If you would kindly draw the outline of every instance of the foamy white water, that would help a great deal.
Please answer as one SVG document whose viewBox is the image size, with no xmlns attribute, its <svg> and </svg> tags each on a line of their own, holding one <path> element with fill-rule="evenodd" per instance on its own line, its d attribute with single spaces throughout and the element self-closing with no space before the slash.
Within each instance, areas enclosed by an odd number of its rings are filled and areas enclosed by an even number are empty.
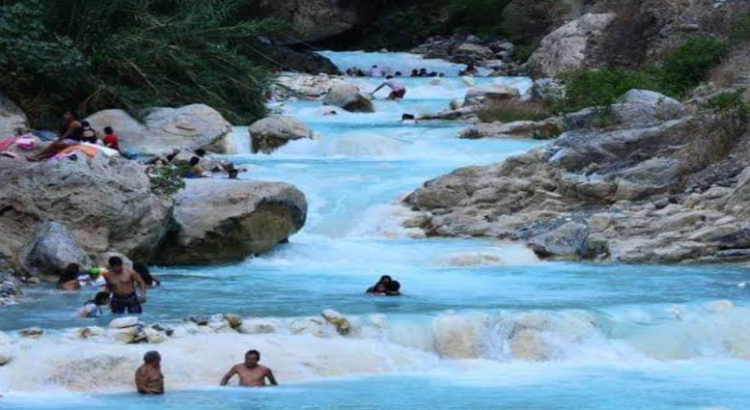
<svg viewBox="0 0 750 410">
<path fill-rule="evenodd" d="M 449 122 L 400 124 L 400 114 L 438 112 L 475 85 L 498 83 L 515 85 L 524 92 L 531 84 L 526 78 L 407 79 L 407 98 L 399 103 L 376 100 L 377 113 L 324 115 L 320 101 L 283 102 L 277 109 L 302 120 L 321 136 L 318 140 L 293 142 L 271 155 L 251 155 L 245 127 L 237 127 L 234 140 L 240 154 L 227 158 L 250 170 L 240 177 L 292 182 L 306 193 L 310 205 L 308 226 L 289 243 L 263 257 L 228 266 L 154 269 L 165 285 L 152 293 L 142 320 L 167 324 L 179 330 L 178 336 L 160 345 L 118 345 L 106 337 L 80 340 L 70 336 L 76 327 L 107 324 L 110 318 L 82 320 L 72 314 L 91 294 L 63 294 L 46 287 L 28 290 L 24 303 L 0 310 L 0 348 L 10 351 L 14 361 L 0 369 L 0 389 L 3 409 L 160 408 L 233 409 L 251 404 L 259 408 L 411 408 L 435 410 L 517 408 L 548 409 L 744 409 L 750 404 L 746 382 L 750 373 L 750 333 L 748 291 L 738 285 L 750 280 L 750 272 L 743 267 L 633 266 L 541 262 L 522 245 L 472 239 L 427 239 L 400 224 L 413 215 L 399 200 L 427 180 L 463 166 L 489 164 L 539 145 L 539 141 L 467 141 L 456 138 L 463 125 Z M 214 388 L 223 373 L 249 348 L 258 348 L 286 388 L 249 392 Z M 170 395 L 153 401 L 130 396 L 132 373 L 144 352 L 155 348 L 162 352 Z M 377 64 L 404 71 L 422 66 L 454 76 L 461 66 L 404 54 L 328 53 L 344 69 L 356 64 Z M 232 332 L 203 334 L 182 321 L 188 315 L 232 312 L 274 329 L 267 334 L 243 335 Z M 366 297 L 362 292 L 382 274 L 390 274 L 403 283 L 403 298 Z M 348 317 L 355 330 L 348 336 L 338 335 L 332 327 L 309 322 L 326 309 L 336 309 Z M 32 325 L 49 329 L 40 340 L 18 338 L 14 330 Z M 351 79 L 365 90 L 374 89 L 382 79 Z"/>
</svg>

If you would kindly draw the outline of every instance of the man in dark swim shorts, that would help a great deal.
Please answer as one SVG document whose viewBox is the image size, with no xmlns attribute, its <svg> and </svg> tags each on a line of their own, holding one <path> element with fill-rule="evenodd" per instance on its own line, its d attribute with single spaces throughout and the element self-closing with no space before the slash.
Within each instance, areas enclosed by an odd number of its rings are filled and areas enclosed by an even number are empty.
<svg viewBox="0 0 750 410">
<path fill-rule="evenodd" d="M 105 277 L 108 289 L 112 292 L 112 298 L 110 304 L 112 314 L 122 314 L 126 311 L 130 314 L 142 314 L 142 304 L 146 302 L 147 285 L 138 273 L 124 267 L 122 259 L 118 257 L 113 257 L 109 259 L 110 271 Z M 139 297 L 135 289 L 139 287 L 141 296 Z"/>
</svg>

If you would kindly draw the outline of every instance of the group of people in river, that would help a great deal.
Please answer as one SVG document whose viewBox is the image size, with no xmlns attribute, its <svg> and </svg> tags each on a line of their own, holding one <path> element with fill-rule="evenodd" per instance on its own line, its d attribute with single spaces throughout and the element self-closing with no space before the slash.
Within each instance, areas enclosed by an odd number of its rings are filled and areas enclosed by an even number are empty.
<svg viewBox="0 0 750 410">
<path fill-rule="evenodd" d="M 147 288 L 160 286 L 161 282 L 152 275 L 146 265 L 139 263 L 134 263 L 132 269 L 127 268 L 120 257 L 115 256 L 108 259 L 108 268 L 96 267 L 83 271 L 79 265 L 75 263 L 69 264 L 58 280 L 58 289 L 71 291 L 89 288 L 95 288 L 100 290 L 93 299 L 87 301 L 77 314 L 82 317 L 97 317 L 103 315 L 103 309 L 108 306 L 112 314 L 139 314 L 143 313 L 142 304 L 146 303 Z"/>
<path fill-rule="evenodd" d="M 374 65 L 365 71 L 357 67 L 352 67 L 346 70 L 346 75 L 350 77 L 385 77 L 389 76 L 402 77 L 405 75 L 400 71 L 395 71 L 388 68 L 382 68 L 377 65 Z M 429 71 L 425 68 L 413 69 L 408 77 L 416 78 L 421 77 L 442 77 L 446 76 L 443 72 Z"/>
<path fill-rule="evenodd" d="M 278 384 L 271 369 L 265 366 L 259 364 L 261 357 L 260 351 L 255 350 L 249 350 L 245 355 L 245 362 L 234 365 L 230 369 L 220 381 L 220 386 L 227 386 L 232 378 L 237 376 L 239 380 L 239 386 L 244 387 L 264 387 L 269 384 L 275 386 L 279 385 Z M 135 385 L 138 392 L 143 395 L 160 395 L 165 394 L 165 379 L 161 366 L 162 358 L 159 352 L 155 351 L 149 351 L 144 355 L 143 364 L 137 370 L 135 374 Z"/>
<path fill-rule="evenodd" d="M 401 285 L 399 281 L 393 280 L 391 276 L 383 275 L 376 284 L 368 288 L 366 292 L 368 294 L 379 296 L 399 296 L 402 294 L 400 293 Z"/>
</svg>

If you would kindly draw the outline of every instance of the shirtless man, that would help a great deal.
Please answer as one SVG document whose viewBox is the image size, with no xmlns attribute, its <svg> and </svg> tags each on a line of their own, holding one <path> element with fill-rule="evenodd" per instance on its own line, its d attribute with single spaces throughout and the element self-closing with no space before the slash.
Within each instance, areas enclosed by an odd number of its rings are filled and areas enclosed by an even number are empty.
<svg viewBox="0 0 750 410">
<path fill-rule="evenodd" d="M 258 364 L 260 360 L 260 353 L 256 350 L 249 350 L 245 356 L 245 363 L 238 364 L 232 367 L 228 373 L 222 378 L 220 385 L 225 387 L 234 375 L 239 375 L 239 385 L 245 387 L 261 387 L 266 386 L 266 377 L 270 384 L 276 386 L 278 384 L 270 368 Z"/>
<path fill-rule="evenodd" d="M 141 304 L 146 303 L 146 298 L 147 286 L 141 276 L 135 272 L 124 267 L 122 259 L 118 257 L 113 257 L 109 259 L 110 271 L 105 277 L 108 289 L 112 294 L 112 298 L 110 304 L 112 314 L 123 314 L 126 310 L 130 314 L 142 314 L 142 309 Z M 136 292 L 136 287 L 140 289 L 140 298 Z"/>
<path fill-rule="evenodd" d="M 146 395 L 161 395 L 165 393 L 164 384 L 164 377 L 161 368 L 161 357 L 159 353 L 155 351 L 148 351 L 144 357 L 144 364 L 136 370 L 135 378 L 135 382 L 138 393 Z"/>
<path fill-rule="evenodd" d="M 403 99 L 406 93 L 406 87 L 400 82 L 394 79 L 394 77 L 389 75 L 384 83 L 375 89 L 371 94 L 373 97 L 381 88 L 388 87 L 392 90 L 387 99 L 397 101 Z"/>
</svg>

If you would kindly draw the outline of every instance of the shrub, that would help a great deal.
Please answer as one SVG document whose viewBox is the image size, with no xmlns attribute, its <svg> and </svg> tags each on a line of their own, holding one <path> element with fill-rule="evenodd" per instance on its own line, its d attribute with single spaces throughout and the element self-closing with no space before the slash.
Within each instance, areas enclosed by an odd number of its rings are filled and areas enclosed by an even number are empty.
<svg viewBox="0 0 750 410">
<path fill-rule="evenodd" d="M 740 137 L 748 132 L 748 121 L 750 121 L 750 104 L 741 91 L 737 92 L 722 92 L 711 98 L 701 106 L 700 114 L 702 118 L 700 125 L 701 129 L 696 132 L 697 137 L 687 149 L 686 154 L 694 166 L 701 168 L 725 159 L 733 149 Z"/>
<path fill-rule="evenodd" d="M 710 36 L 695 36 L 669 54 L 658 69 L 657 78 L 661 89 L 668 94 L 679 97 L 684 97 L 691 90 L 700 84 L 708 75 L 713 68 L 720 63 L 728 48 L 722 41 Z"/>
<path fill-rule="evenodd" d="M 0 0 L 0 85 L 32 115 L 55 105 L 58 112 L 71 106 L 89 112 L 107 108 L 123 108 L 134 113 L 143 108 L 158 106 L 173 106 L 201 102 L 216 108 L 231 121 L 248 123 L 264 114 L 265 94 L 269 80 L 268 73 L 249 45 L 260 35 L 273 34 L 279 27 L 275 22 L 251 19 L 242 0 Z"/>
<path fill-rule="evenodd" d="M 544 105 L 532 102 L 522 103 L 511 101 L 500 101 L 495 102 L 479 111 L 477 115 L 480 121 L 489 123 L 498 121 L 503 123 L 507 123 L 519 121 L 542 121 L 554 115 Z"/>
<path fill-rule="evenodd" d="M 750 13 L 743 13 L 738 15 L 732 23 L 728 35 L 729 39 L 734 43 L 744 43 L 750 40 Z"/>
<path fill-rule="evenodd" d="M 155 194 L 166 197 L 170 197 L 185 188 L 185 182 L 183 176 L 184 171 L 178 167 L 172 166 L 166 166 L 155 170 L 151 177 L 151 189 Z"/>
<path fill-rule="evenodd" d="M 559 104 L 558 110 L 564 112 L 574 112 L 587 107 L 597 107 L 610 105 L 628 91 L 634 89 L 658 89 L 652 78 L 647 74 L 626 70 L 603 70 L 599 71 L 585 70 L 567 74 L 563 77 L 566 85 L 565 97 Z"/>
</svg>

